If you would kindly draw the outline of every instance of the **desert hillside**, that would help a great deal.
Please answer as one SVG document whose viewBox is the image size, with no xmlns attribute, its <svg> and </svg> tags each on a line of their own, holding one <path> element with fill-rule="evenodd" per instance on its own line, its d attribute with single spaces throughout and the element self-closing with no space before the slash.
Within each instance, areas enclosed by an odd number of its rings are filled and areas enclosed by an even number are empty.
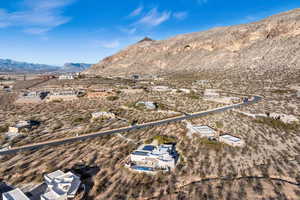
<svg viewBox="0 0 300 200">
<path fill-rule="evenodd" d="M 153 74 L 181 72 L 184 71 L 197 72 L 209 69 L 220 70 L 235 70 L 242 71 L 252 69 L 258 70 L 262 73 L 267 70 L 276 70 L 278 68 L 283 68 L 287 70 L 300 68 L 300 8 L 294 10 L 269 17 L 261 21 L 253 23 L 227 27 L 221 27 L 202 32 L 180 35 L 166 40 L 158 41 L 147 39 L 130 46 L 114 55 L 106 58 L 85 71 L 86 74 L 109 75 Z"/>
</svg>

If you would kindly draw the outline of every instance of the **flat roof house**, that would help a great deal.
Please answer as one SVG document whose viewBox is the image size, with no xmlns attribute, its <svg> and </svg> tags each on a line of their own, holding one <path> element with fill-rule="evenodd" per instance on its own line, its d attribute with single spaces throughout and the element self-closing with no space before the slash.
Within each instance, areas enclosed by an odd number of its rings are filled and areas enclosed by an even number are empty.
<svg viewBox="0 0 300 200">
<path fill-rule="evenodd" d="M 206 89 L 204 92 L 204 97 L 207 98 L 213 98 L 221 96 L 220 95 L 218 91 L 219 90 L 213 89 Z"/>
<path fill-rule="evenodd" d="M 142 145 L 135 151 L 130 154 L 131 168 L 132 169 L 138 171 L 152 172 L 158 170 L 166 170 L 168 171 L 174 169 L 177 161 L 178 159 L 178 155 L 175 149 L 175 145 L 167 145 L 166 144 L 157 146 L 151 145 Z"/>
<path fill-rule="evenodd" d="M 46 193 L 45 192 L 42 196 L 41 194 L 41 200 L 66 200 L 72 198 L 74 198 L 79 188 L 81 183 L 80 178 L 71 172 L 69 172 L 65 173 L 60 170 L 58 170 L 51 173 L 44 175 L 45 183 L 46 183 L 48 187 Z"/>
<path fill-rule="evenodd" d="M 140 101 L 136 103 L 136 106 L 143 105 L 147 108 L 146 109 L 152 110 L 156 109 L 156 106 L 154 102 L 144 101 Z"/>
<path fill-rule="evenodd" d="M 171 91 L 171 90 L 172 89 L 167 86 L 153 86 L 152 89 L 152 91 L 162 92 L 166 92 Z"/>
<path fill-rule="evenodd" d="M 219 141 L 232 146 L 237 147 L 241 147 L 245 145 L 245 142 L 239 138 L 236 137 L 231 135 L 225 134 L 227 135 L 223 135 L 219 137 Z"/>
<path fill-rule="evenodd" d="M 2 199 L 5 200 L 31 200 L 18 188 L 15 189 L 5 193 L 2 193 Z"/>
<path fill-rule="evenodd" d="M 19 121 L 16 125 L 9 127 L 9 128 L 8 132 L 13 133 L 19 133 L 24 129 L 29 129 L 33 127 L 34 126 L 38 126 L 39 124 L 40 123 L 35 121 L 29 120 L 25 121 L 23 120 L 21 121 Z"/>
<path fill-rule="evenodd" d="M 92 119 L 103 118 L 107 119 L 111 119 L 115 118 L 115 114 L 110 112 L 95 112 L 90 115 L 92 115 Z"/>
<path fill-rule="evenodd" d="M 78 96 L 79 92 L 74 90 L 62 90 L 64 91 L 59 91 L 51 92 L 49 96 L 47 97 L 48 101 L 57 101 L 55 100 L 63 101 L 74 100 L 78 99 Z"/>
<path fill-rule="evenodd" d="M 208 126 L 194 125 L 188 122 L 186 127 L 187 127 L 190 133 L 193 134 L 197 134 L 201 137 L 211 138 L 216 136 L 216 131 L 210 127 Z"/>
<path fill-rule="evenodd" d="M 71 80 L 75 79 L 74 75 L 70 74 L 64 74 L 66 75 L 61 75 L 59 76 L 59 80 Z"/>
</svg>

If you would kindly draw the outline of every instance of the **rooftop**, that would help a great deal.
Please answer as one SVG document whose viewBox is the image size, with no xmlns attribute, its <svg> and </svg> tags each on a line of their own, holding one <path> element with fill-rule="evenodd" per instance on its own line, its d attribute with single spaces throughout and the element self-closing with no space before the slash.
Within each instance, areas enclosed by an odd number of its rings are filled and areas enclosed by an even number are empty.
<svg viewBox="0 0 300 200">
<path fill-rule="evenodd" d="M 147 145 L 143 147 L 143 150 L 148 151 L 153 151 L 156 147 L 152 145 Z"/>
<path fill-rule="evenodd" d="M 41 199 L 46 200 L 52 200 L 59 199 L 62 197 L 66 197 L 71 198 L 75 196 L 79 187 L 81 183 L 80 178 L 71 172 L 65 173 L 60 170 L 55 171 L 49 174 L 45 175 L 46 182 L 48 186 L 48 190 L 45 194 L 41 195 Z"/>
<path fill-rule="evenodd" d="M 10 191 L 6 193 L 3 193 L 3 197 L 7 199 L 8 200 L 31 200 L 18 188 L 15 189 Z"/>
<path fill-rule="evenodd" d="M 222 138 L 228 140 L 232 142 L 240 142 L 241 140 L 242 139 L 229 135 L 223 135 L 219 137 Z"/>
</svg>

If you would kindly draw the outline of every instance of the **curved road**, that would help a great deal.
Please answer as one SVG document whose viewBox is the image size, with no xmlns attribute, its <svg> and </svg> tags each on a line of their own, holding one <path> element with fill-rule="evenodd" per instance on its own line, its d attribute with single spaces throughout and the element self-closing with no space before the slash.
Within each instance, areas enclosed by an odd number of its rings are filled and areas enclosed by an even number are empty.
<svg viewBox="0 0 300 200">
<path fill-rule="evenodd" d="M 251 98 L 248 102 L 245 102 L 217 108 L 206 111 L 200 112 L 195 113 L 182 116 L 175 117 L 161 120 L 152 122 L 149 122 L 132 126 L 116 129 L 109 130 L 101 132 L 82 135 L 73 137 L 65 138 L 58 139 L 49 141 L 26 145 L 18 147 L 13 147 L 8 150 L 0 151 L 0 155 L 11 154 L 16 153 L 21 151 L 38 149 L 47 146 L 58 145 L 66 143 L 78 141 L 97 137 L 106 135 L 110 135 L 118 133 L 122 133 L 134 130 L 140 129 L 157 126 L 170 123 L 177 122 L 193 118 L 206 116 L 207 115 L 225 111 L 247 105 L 252 104 L 259 102 L 262 98 L 263 97 L 258 96 L 254 96 L 252 100 Z"/>
</svg>

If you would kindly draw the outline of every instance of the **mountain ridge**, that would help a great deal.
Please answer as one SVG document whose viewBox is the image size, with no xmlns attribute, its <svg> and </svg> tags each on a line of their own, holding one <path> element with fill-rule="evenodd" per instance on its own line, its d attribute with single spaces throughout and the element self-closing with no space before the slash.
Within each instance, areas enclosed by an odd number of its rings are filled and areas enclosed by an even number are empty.
<svg viewBox="0 0 300 200">
<path fill-rule="evenodd" d="M 17 61 L 10 59 L 1 59 L 0 57 L 0 72 L 9 73 L 37 73 L 58 72 L 80 72 L 86 69 L 91 66 L 91 64 L 79 63 L 65 63 L 64 66 L 58 66 L 43 64 L 32 63 L 26 62 Z"/>
<path fill-rule="evenodd" d="M 300 52 L 299 48 L 300 30 L 300 8 L 271 16 L 260 21 L 247 24 L 214 28 L 206 31 L 178 35 L 165 40 L 156 41 L 147 40 L 133 44 L 113 55 L 105 58 L 82 73 L 89 74 L 93 74 L 106 76 L 117 75 L 125 76 L 135 74 L 155 74 L 179 72 L 188 71 L 193 72 L 197 72 L 208 69 L 219 70 L 234 68 L 240 69 L 253 68 L 275 68 L 280 66 L 300 68 Z M 292 52 L 287 55 L 283 52 Z"/>
</svg>

